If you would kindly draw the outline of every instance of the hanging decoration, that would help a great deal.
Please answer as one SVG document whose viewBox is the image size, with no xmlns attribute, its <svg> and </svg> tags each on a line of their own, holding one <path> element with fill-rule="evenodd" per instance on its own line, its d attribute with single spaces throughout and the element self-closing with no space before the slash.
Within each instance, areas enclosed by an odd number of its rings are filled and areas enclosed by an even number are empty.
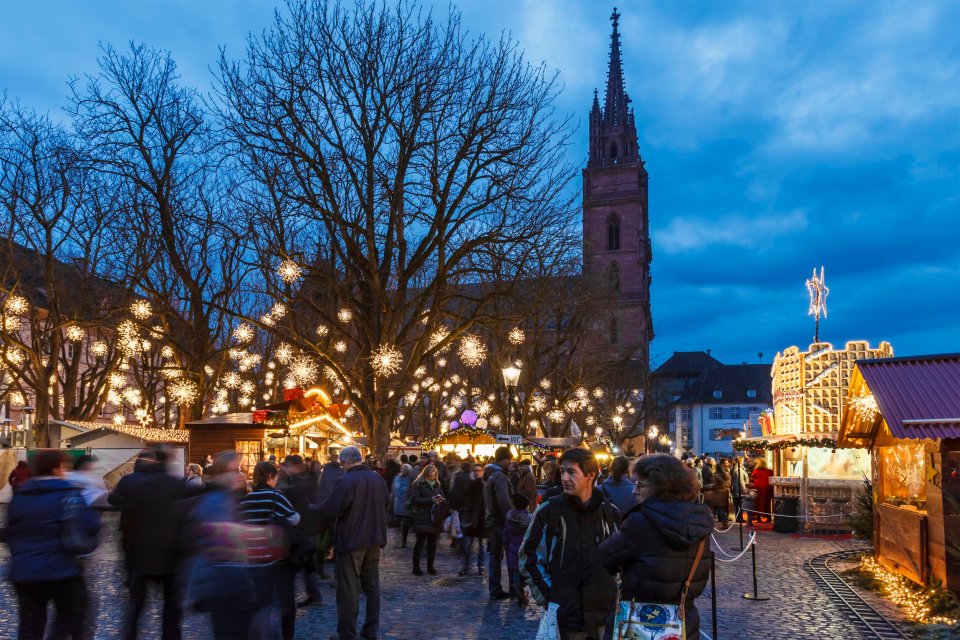
<svg viewBox="0 0 960 640">
<path fill-rule="evenodd" d="M 827 437 L 816 438 L 799 438 L 795 440 L 773 442 L 761 440 L 756 441 L 734 440 L 732 444 L 733 449 L 739 451 L 763 452 L 766 451 L 779 451 L 786 448 L 801 447 L 826 448 L 835 450 L 837 445 L 836 439 Z"/>
</svg>

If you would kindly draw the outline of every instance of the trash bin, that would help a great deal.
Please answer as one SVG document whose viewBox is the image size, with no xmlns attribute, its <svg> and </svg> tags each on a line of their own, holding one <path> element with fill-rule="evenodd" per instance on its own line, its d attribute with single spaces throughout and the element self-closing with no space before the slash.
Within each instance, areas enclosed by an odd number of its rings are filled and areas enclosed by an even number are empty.
<svg viewBox="0 0 960 640">
<path fill-rule="evenodd" d="M 799 529 L 799 519 L 797 518 L 799 510 L 799 498 L 792 496 L 781 496 L 774 499 L 774 516 L 773 531 L 783 533 L 796 533 Z"/>
</svg>

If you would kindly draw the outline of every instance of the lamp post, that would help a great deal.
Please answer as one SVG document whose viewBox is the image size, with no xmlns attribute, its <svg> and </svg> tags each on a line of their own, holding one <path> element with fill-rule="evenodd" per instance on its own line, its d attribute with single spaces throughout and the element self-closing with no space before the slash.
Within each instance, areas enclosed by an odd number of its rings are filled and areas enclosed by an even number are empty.
<svg viewBox="0 0 960 640">
<path fill-rule="evenodd" d="M 517 386 L 521 372 L 521 370 L 513 366 L 509 366 L 502 369 L 503 380 L 508 393 L 506 434 L 510 436 L 511 426 L 511 411 L 514 400 L 514 392 Z"/>
<path fill-rule="evenodd" d="M 24 406 L 22 410 L 21 427 L 23 431 L 23 439 L 22 446 L 25 448 L 31 448 L 33 441 L 33 416 L 35 409 L 29 406 Z"/>
</svg>

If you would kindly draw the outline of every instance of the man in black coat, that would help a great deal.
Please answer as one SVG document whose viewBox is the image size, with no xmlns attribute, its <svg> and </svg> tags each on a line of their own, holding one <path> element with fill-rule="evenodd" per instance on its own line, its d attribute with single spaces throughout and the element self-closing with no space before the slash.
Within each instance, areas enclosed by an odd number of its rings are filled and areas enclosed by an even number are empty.
<svg viewBox="0 0 960 640">
<path fill-rule="evenodd" d="M 548 499 L 537 511 L 524 537 L 519 556 L 520 571 L 537 603 L 544 607 L 555 602 L 558 606 L 558 624 L 561 640 L 599 640 L 603 638 L 608 616 L 615 611 L 617 589 L 614 577 L 607 573 L 600 564 L 598 546 L 618 530 L 620 511 L 594 486 L 600 467 L 592 453 L 585 449 L 567 449 L 559 459 L 564 494 Z"/>
<path fill-rule="evenodd" d="M 329 498 L 322 504 L 317 513 L 321 526 L 336 523 L 335 535 L 338 632 L 339 640 L 353 640 L 358 637 L 356 629 L 361 589 L 366 599 L 366 616 L 360 637 L 373 639 L 378 637 L 380 601 L 379 566 L 381 550 L 386 544 L 386 508 L 388 496 L 383 479 L 362 461 L 362 455 L 356 447 L 345 447 L 338 456 L 345 473 L 336 483 Z"/>
<path fill-rule="evenodd" d="M 496 449 L 494 457 L 494 464 L 489 464 L 484 468 L 483 477 L 484 482 L 483 501 L 486 512 L 485 523 L 488 535 L 489 566 L 488 583 L 489 598 L 495 600 L 510 598 L 510 594 L 502 589 L 502 562 L 505 552 L 503 539 L 506 515 L 512 508 L 510 497 L 512 490 L 510 482 L 505 472 L 511 463 L 512 453 L 508 447 L 503 446 Z"/>
<path fill-rule="evenodd" d="M 159 447 L 142 452 L 136 461 L 133 473 L 122 478 L 108 500 L 110 504 L 120 509 L 120 528 L 127 569 L 130 604 L 125 620 L 124 640 L 136 639 L 139 616 L 146 602 L 148 582 L 155 581 L 161 584 L 163 591 L 162 639 L 167 640 L 179 640 L 182 613 L 176 579 L 176 573 L 181 557 L 181 530 L 183 505 L 180 501 L 188 495 L 188 490 L 182 481 L 167 472 L 166 465 L 169 456 L 166 450 Z"/>
</svg>

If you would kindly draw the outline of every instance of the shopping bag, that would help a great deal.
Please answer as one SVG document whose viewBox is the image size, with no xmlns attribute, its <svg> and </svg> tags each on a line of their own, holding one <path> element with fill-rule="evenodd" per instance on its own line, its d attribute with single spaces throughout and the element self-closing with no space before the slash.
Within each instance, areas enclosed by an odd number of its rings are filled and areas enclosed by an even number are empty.
<svg viewBox="0 0 960 640">
<path fill-rule="evenodd" d="M 461 528 L 459 515 L 457 511 L 453 511 L 447 518 L 444 523 L 444 531 L 449 535 L 451 539 L 458 539 L 463 537 Z"/>
<path fill-rule="evenodd" d="M 559 640 L 560 636 L 557 617 L 559 604 L 550 602 L 548 605 L 541 618 L 537 634 L 534 640 Z"/>
</svg>

